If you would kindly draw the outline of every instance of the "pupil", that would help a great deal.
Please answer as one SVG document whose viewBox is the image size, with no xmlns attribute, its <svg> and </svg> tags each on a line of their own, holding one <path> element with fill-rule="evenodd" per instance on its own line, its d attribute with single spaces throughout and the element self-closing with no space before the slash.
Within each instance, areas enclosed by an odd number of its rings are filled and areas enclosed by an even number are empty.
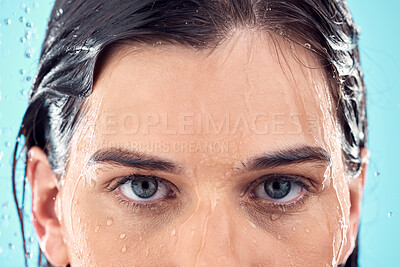
<svg viewBox="0 0 400 267">
<path fill-rule="evenodd" d="M 291 182 L 289 181 L 276 181 L 272 182 L 265 182 L 264 187 L 265 190 L 268 196 L 275 199 L 280 199 L 286 196 L 290 193 L 291 187 Z"/>
<path fill-rule="evenodd" d="M 148 189 L 149 187 L 149 183 L 146 181 L 145 180 L 142 184 L 142 186 L 144 189 Z"/>
<path fill-rule="evenodd" d="M 157 192 L 158 184 L 157 179 L 152 176 L 147 176 L 135 175 L 135 177 L 132 181 L 131 184 L 131 188 L 134 194 L 135 193 L 138 197 L 143 198 L 148 198 L 152 196 Z"/>
<path fill-rule="evenodd" d="M 273 183 L 273 187 L 275 190 L 279 190 L 281 188 L 280 183 L 276 182 Z"/>
</svg>

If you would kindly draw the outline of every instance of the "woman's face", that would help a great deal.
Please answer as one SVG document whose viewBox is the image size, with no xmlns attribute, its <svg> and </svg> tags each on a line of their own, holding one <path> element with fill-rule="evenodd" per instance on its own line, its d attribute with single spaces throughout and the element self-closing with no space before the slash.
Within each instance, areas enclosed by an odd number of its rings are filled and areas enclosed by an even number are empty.
<svg viewBox="0 0 400 267">
<path fill-rule="evenodd" d="M 224 42 L 213 51 L 205 50 L 201 51 L 175 46 L 143 47 L 135 48 L 127 46 L 115 51 L 103 62 L 92 93 L 87 102 L 78 129 L 71 142 L 71 153 L 55 203 L 56 214 L 61 226 L 62 244 L 67 249 L 68 261 L 73 266 L 328 266 L 341 262 L 351 250 L 350 233 L 357 232 L 352 223 L 350 183 L 344 170 L 340 145 L 341 135 L 335 128 L 334 107 L 329 98 L 328 82 L 318 59 L 306 50 L 262 34 L 242 32 Z"/>
</svg>

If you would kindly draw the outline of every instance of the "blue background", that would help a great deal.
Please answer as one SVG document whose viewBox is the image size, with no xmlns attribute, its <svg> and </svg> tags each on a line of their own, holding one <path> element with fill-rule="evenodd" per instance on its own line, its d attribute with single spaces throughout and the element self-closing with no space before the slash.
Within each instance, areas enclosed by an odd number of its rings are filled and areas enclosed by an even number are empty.
<svg viewBox="0 0 400 267">
<path fill-rule="evenodd" d="M 400 1 L 396 0 L 377 1 L 369 0 L 349 0 L 349 5 L 355 20 L 361 28 L 360 54 L 367 87 L 369 126 L 369 147 L 371 156 L 363 203 L 362 217 L 360 229 L 360 253 L 359 262 L 361 267 L 376 266 L 399 266 L 400 238 L 400 177 L 397 167 L 399 163 L 397 154 L 400 150 L 400 142 L 397 136 L 400 132 L 400 55 L 398 48 L 400 41 L 400 21 L 398 13 L 400 9 Z M 0 266 L 23 266 L 24 258 L 17 214 L 12 197 L 11 184 L 11 172 L 12 152 L 18 128 L 27 103 L 27 96 L 36 71 L 41 45 L 45 32 L 47 20 L 54 1 L 45 0 L 31 1 L 0 0 L 0 203 Z M 33 266 L 37 261 L 38 251 L 34 233 L 28 223 L 26 236 L 28 237 L 29 264 Z M 30 195 L 27 191 L 26 220 L 30 221 L 29 206 Z M 24 178 L 22 161 L 17 176 L 19 182 Z M 18 192 L 22 190 L 21 185 Z"/>
</svg>

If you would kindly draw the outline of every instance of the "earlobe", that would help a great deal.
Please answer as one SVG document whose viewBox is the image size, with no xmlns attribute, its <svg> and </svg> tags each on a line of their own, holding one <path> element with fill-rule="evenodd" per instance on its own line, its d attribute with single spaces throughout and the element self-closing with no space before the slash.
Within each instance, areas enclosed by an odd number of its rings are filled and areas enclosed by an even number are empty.
<svg viewBox="0 0 400 267">
<path fill-rule="evenodd" d="M 362 164 L 362 168 L 360 174 L 352 180 L 349 183 L 350 208 L 349 219 L 349 228 L 347 232 L 346 244 L 343 251 L 342 258 L 340 262 L 344 263 L 352 252 L 355 245 L 355 241 L 357 237 L 360 220 L 362 201 L 363 191 L 365 183 L 366 177 L 366 173 L 369 157 L 369 152 L 366 148 L 362 148 L 361 151 Z"/>
<path fill-rule="evenodd" d="M 30 183 L 32 190 L 32 205 L 33 225 L 39 241 L 40 246 L 46 257 L 53 265 L 60 266 L 65 266 L 69 263 L 67 251 L 67 246 L 63 240 L 62 229 L 55 211 L 55 203 L 59 190 L 56 177 L 50 166 L 46 155 L 41 148 L 35 146 L 30 149 L 28 153 L 27 168 L 27 177 Z"/>
</svg>

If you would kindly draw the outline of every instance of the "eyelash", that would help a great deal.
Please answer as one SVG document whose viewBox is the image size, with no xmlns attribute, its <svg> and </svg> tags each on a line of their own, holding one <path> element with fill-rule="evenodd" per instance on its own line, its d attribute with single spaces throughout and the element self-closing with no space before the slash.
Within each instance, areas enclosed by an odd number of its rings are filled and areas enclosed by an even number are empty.
<svg viewBox="0 0 400 267">
<path fill-rule="evenodd" d="M 247 194 L 249 199 L 253 200 L 257 199 L 257 201 L 262 202 L 263 207 L 267 206 L 273 209 L 279 209 L 284 212 L 298 207 L 303 205 L 305 200 L 309 195 L 311 185 L 307 185 L 299 180 L 308 179 L 305 177 L 294 175 L 270 174 L 269 175 L 265 175 L 255 180 L 247 185 L 244 194 Z M 258 186 L 266 182 L 273 182 L 275 181 L 281 181 L 279 182 L 288 181 L 296 184 L 302 187 L 302 192 L 305 190 L 301 197 L 289 203 L 274 202 L 255 196 L 254 191 Z M 107 191 L 115 193 L 118 202 L 125 205 L 132 210 L 141 209 L 143 208 L 152 210 L 162 205 L 165 200 L 176 197 L 176 190 L 179 191 L 174 185 L 163 179 L 153 175 L 153 177 L 165 184 L 169 191 L 168 196 L 152 201 L 148 201 L 140 203 L 132 201 L 121 195 L 121 192 L 116 192 L 119 187 L 133 180 L 136 174 L 131 174 L 131 175 L 114 179 L 114 181 L 111 181 L 107 187 Z M 170 188 L 175 187 L 175 190 Z"/>
</svg>

